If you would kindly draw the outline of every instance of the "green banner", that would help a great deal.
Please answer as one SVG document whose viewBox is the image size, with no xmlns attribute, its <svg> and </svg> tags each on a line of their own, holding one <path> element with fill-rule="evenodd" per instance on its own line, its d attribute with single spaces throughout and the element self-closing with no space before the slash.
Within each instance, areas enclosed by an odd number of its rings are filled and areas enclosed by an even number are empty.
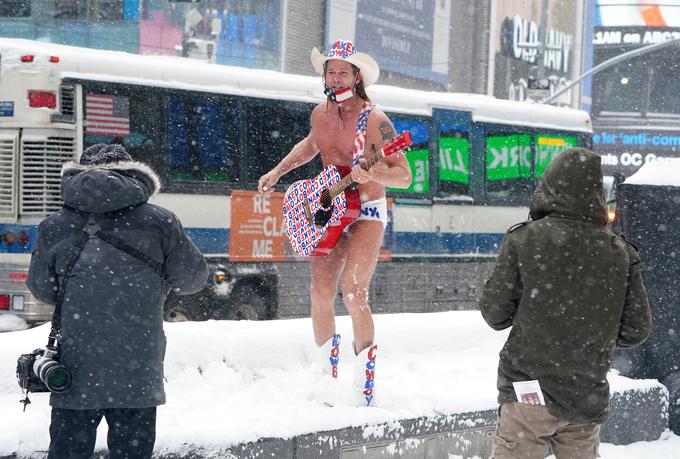
<svg viewBox="0 0 680 459">
<path fill-rule="evenodd" d="M 412 175 L 412 182 L 409 188 L 404 189 L 394 188 L 387 188 L 387 190 L 398 192 L 406 192 L 421 193 L 429 191 L 429 153 L 428 149 L 419 149 L 415 150 L 412 150 L 406 153 L 406 157 L 410 166 Z"/>
<path fill-rule="evenodd" d="M 469 143 L 468 139 L 453 137 L 440 137 L 439 142 L 439 180 L 445 182 L 454 182 L 469 185 Z"/>
<path fill-rule="evenodd" d="M 534 167 L 535 177 L 539 178 L 544 174 L 545 170 L 552 159 L 559 153 L 567 149 L 575 147 L 577 144 L 577 140 L 575 137 L 561 136 L 537 135 L 535 138 L 536 151 Z"/>
<path fill-rule="evenodd" d="M 531 179 L 531 136 L 524 134 L 516 134 L 518 135 L 498 136 L 491 136 L 486 138 L 486 180 L 493 181 L 524 178 Z"/>
</svg>

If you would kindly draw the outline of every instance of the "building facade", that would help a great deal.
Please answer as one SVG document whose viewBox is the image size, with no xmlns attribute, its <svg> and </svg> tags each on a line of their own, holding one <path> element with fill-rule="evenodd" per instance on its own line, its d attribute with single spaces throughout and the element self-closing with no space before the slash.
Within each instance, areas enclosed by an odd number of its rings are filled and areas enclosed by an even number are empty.
<svg viewBox="0 0 680 459">
<path fill-rule="evenodd" d="M 583 68 L 584 26 L 587 10 L 587 2 L 583 0 L 550 0 L 546 2 L 539 0 L 495 0 L 492 5 L 491 22 L 492 38 L 489 53 L 489 84 L 488 93 L 497 97 L 523 101 L 527 99 L 538 101 L 556 92 L 581 74 Z M 573 91 L 568 91 L 558 98 L 556 104 L 568 106 L 578 106 L 579 95 L 578 88 Z M 544 20 L 546 29 L 544 38 L 540 35 L 541 15 L 544 6 L 546 6 Z M 540 43 L 545 43 L 545 49 L 541 57 Z"/>
<path fill-rule="evenodd" d="M 380 83 L 423 89 L 490 94 L 500 98 L 523 100 L 545 95 L 546 91 L 533 91 L 533 83 L 542 71 L 547 82 L 547 94 L 553 93 L 580 74 L 592 53 L 588 51 L 590 31 L 588 21 L 596 0 L 407 0 L 192 0 L 4 0 L 0 5 L 0 35 L 145 54 L 183 55 L 220 64 L 269 69 L 302 74 L 315 74 L 308 59 L 312 47 L 324 48 L 335 39 L 352 39 L 358 49 L 374 56 L 382 68 Z M 539 54 L 541 11 L 545 5 L 546 9 L 546 49 L 541 60 Z M 578 106 L 582 93 L 577 89 L 559 97 L 558 104 Z"/>
<path fill-rule="evenodd" d="M 490 7 L 493 0 L 386 0 L 378 3 L 368 0 L 205 0 L 184 1 L 163 0 L 6 0 L 0 3 L 0 35 L 94 48 L 118 50 L 135 53 L 177 55 L 201 59 L 220 64 L 269 69 L 302 74 L 314 74 L 308 56 L 313 47 L 323 48 L 337 38 L 353 39 L 358 49 L 375 57 L 382 69 L 381 83 L 425 89 L 485 93 L 487 88 Z"/>
</svg>

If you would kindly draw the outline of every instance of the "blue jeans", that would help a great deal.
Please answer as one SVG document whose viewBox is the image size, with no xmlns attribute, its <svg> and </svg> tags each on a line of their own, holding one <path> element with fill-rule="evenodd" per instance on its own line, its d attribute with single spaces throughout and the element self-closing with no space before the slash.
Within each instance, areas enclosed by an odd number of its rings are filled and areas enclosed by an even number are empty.
<svg viewBox="0 0 680 459">
<path fill-rule="evenodd" d="M 107 438 L 110 459 L 144 459 L 151 458 L 155 441 L 156 421 L 156 407 L 134 409 L 130 408 L 87 410 L 80 410 L 52 408 L 50 430 L 50 442 L 48 459 L 90 459 L 94 451 L 97 428 L 104 416 L 109 427 Z"/>
</svg>

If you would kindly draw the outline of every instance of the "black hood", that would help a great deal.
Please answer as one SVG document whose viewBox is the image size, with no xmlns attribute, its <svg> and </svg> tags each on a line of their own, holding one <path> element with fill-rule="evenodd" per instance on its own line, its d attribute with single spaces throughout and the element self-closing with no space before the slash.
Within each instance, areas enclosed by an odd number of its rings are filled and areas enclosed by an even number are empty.
<svg viewBox="0 0 680 459">
<path fill-rule="evenodd" d="M 603 188 L 603 181 L 600 156 L 586 149 L 580 148 L 573 148 L 565 151 L 557 155 L 548 166 L 533 195 L 530 206 L 531 219 L 536 220 L 549 215 L 607 224 L 607 211 Z"/>
<path fill-rule="evenodd" d="M 151 168 L 142 163 L 131 161 L 125 161 L 101 165 L 83 165 L 73 162 L 66 163 L 62 169 L 61 197 L 66 205 L 85 212 L 98 213 L 104 213 L 109 212 L 143 203 L 160 190 L 160 180 Z"/>
</svg>

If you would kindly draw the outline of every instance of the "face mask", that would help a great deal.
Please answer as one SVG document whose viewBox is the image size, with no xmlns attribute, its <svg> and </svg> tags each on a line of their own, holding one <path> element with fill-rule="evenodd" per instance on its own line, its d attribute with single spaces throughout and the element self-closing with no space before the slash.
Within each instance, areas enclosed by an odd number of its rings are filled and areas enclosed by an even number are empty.
<svg viewBox="0 0 680 459">
<path fill-rule="evenodd" d="M 339 105 L 342 105 L 343 102 L 349 99 L 353 96 L 352 88 L 345 88 L 335 91 L 327 85 L 325 85 L 324 94 Z"/>
</svg>

